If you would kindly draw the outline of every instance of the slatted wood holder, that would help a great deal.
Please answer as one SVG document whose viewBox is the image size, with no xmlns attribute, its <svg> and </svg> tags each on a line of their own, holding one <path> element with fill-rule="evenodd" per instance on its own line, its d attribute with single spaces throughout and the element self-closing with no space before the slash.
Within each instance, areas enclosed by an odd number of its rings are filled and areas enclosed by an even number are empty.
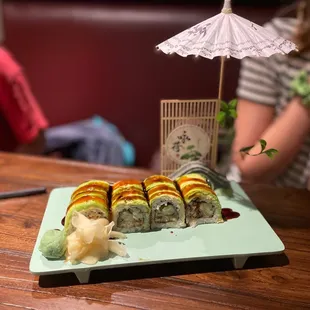
<svg viewBox="0 0 310 310">
<path fill-rule="evenodd" d="M 160 128 L 161 150 L 161 174 L 168 175 L 176 170 L 188 161 L 200 161 L 209 167 L 215 169 L 217 161 L 218 138 L 219 132 L 219 124 L 216 119 L 216 115 L 220 112 L 220 105 L 222 98 L 224 75 L 224 70 L 226 57 L 221 57 L 218 97 L 217 99 L 181 100 L 161 100 L 160 105 Z"/>
<path fill-rule="evenodd" d="M 183 164 L 189 161 L 200 161 L 214 169 L 216 164 L 219 126 L 216 120 L 216 116 L 220 108 L 219 99 L 201 99 L 197 100 L 161 100 L 160 104 L 161 108 L 160 132 L 161 142 L 161 174 L 168 175 L 176 170 Z"/>
</svg>

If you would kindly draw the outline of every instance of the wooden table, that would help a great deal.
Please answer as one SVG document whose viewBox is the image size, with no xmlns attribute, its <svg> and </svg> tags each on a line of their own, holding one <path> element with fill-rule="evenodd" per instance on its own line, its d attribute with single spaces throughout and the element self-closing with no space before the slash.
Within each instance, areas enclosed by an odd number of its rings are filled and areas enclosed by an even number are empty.
<svg viewBox="0 0 310 310">
<path fill-rule="evenodd" d="M 23 198 L 10 199 L 0 201 L 0 309 L 159 309 L 295 309 L 310 309 L 310 192 L 293 189 L 279 189 L 262 185 L 243 187 L 285 244 L 286 250 L 283 255 L 249 258 L 244 270 L 234 270 L 230 260 L 221 260 L 125 269 L 121 272 L 106 271 L 93 273 L 89 285 L 79 285 L 74 275 L 65 275 L 38 277 L 32 275 L 29 271 L 29 262 L 48 198 L 48 194 Z M 72 162 L 21 156 L 0 153 L 0 191 L 12 190 L 45 185 L 49 191 L 55 187 L 74 185 L 91 178 L 100 178 L 112 181 L 130 176 L 140 178 L 148 176 L 151 172 L 144 170 L 108 167 Z"/>
</svg>

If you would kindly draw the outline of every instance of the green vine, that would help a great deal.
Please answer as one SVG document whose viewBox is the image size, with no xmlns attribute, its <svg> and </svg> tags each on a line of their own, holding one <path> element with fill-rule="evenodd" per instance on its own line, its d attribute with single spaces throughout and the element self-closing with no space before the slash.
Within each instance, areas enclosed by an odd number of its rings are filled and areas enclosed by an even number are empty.
<svg viewBox="0 0 310 310">
<path fill-rule="evenodd" d="M 221 127 L 227 129 L 232 129 L 234 125 L 235 120 L 237 117 L 237 111 L 236 111 L 238 100 L 234 99 L 227 103 L 224 101 L 221 102 L 221 107 L 220 112 L 216 115 L 216 119 Z M 261 147 L 261 151 L 258 153 L 254 154 L 250 154 L 249 152 L 254 146 L 254 145 L 241 148 L 239 151 L 243 154 L 243 156 L 247 155 L 252 156 L 258 156 L 262 154 L 264 154 L 268 156 L 268 157 L 272 159 L 278 152 L 278 150 L 274 149 L 266 149 L 267 143 L 265 140 L 261 139 L 262 140 L 259 140 Z"/>
<path fill-rule="evenodd" d="M 267 143 L 265 140 L 261 139 L 262 140 L 259 140 L 261 148 L 261 150 L 259 153 L 253 154 L 249 154 L 249 152 L 254 146 L 254 145 L 242 148 L 240 150 L 241 153 L 252 156 L 257 156 L 262 154 L 266 154 L 268 157 L 272 159 L 278 152 L 278 150 L 272 148 L 270 149 L 266 149 Z"/>
</svg>

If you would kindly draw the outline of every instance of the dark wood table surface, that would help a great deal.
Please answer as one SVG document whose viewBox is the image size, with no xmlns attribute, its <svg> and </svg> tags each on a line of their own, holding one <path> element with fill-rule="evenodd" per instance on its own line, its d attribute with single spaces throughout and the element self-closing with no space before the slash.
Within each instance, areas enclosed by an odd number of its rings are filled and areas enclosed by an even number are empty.
<svg viewBox="0 0 310 310">
<path fill-rule="evenodd" d="M 250 258 L 242 270 L 234 270 L 230 260 L 221 260 L 127 268 L 117 272 L 111 270 L 92 273 L 89 284 L 79 284 L 75 276 L 70 274 L 39 277 L 32 275 L 29 271 L 29 262 L 37 236 L 48 198 L 48 193 L 31 197 L 0 200 L 0 309 L 185 309 L 310 309 L 310 192 L 294 189 L 280 189 L 265 185 L 249 186 L 243 185 L 244 189 L 285 244 L 285 254 Z M 81 163 L 0 153 L 0 192 L 37 186 L 46 186 L 49 192 L 55 187 L 76 185 L 88 179 L 97 178 L 113 181 L 129 177 L 143 178 L 151 174 L 151 171 L 100 166 Z"/>
</svg>

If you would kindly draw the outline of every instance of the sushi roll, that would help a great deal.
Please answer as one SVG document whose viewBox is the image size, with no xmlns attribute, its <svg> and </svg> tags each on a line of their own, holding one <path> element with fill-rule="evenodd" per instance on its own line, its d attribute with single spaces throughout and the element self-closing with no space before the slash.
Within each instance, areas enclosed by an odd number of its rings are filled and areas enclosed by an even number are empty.
<svg viewBox="0 0 310 310">
<path fill-rule="evenodd" d="M 112 188 L 111 203 L 111 207 L 112 221 L 114 221 L 115 225 L 113 229 L 120 232 L 126 233 L 141 232 L 145 232 L 150 230 L 150 208 L 144 193 L 143 187 L 140 181 L 134 180 L 127 180 L 123 181 L 120 181 L 114 184 Z"/>
<path fill-rule="evenodd" d="M 71 196 L 71 200 L 66 212 L 64 223 L 65 230 L 68 235 L 72 233 L 74 229 L 71 223 L 72 219 L 73 212 L 76 211 L 81 213 L 88 218 L 91 219 L 105 218 L 109 221 L 109 203 L 108 192 L 110 187 L 108 183 L 104 181 L 94 180 L 85 182 L 78 186 L 74 191 Z"/>
<path fill-rule="evenodd" d="M 165 228 L 181 228 L 186 226 L 185 221 L 185 208 L 183 200 L 174 183 L 172 180 L 164 176 L 158 175 L 154 175 L 144 180 L 144 183 L 148 198 L 151 209 L 151 229 L 153 230 Z"/>
<path fill-rule="evenodd" d="M 70 205 L 68 206 L 65 218 L 65 230 L 67 235 L 71 234 L 74 230 L 71 222 L 72 220 L 72 216 L 74 211 L 82 213 L 85 216 L 90 219 L 94 219 L 105 218 L 109 221 L 109 210 L 108 205 L 105 199 L 101 197 L 89 195 L 84 196 L 79 198 L 70 203 Z"/>
<path fill-rule="evenodd" d="M 210 186 L 202 176 L 198 174 L 192 173 L 194 174 L 188 174 L 180 177 L 176 180 L 179 188 L 183 196 L 186 206 L 186 223 L 190 226 L 196 227 L 196 225 L 210 223 L 219 223 L 223 222 L 221 211 L 221 206 L 217 196 Z"/>
</svg>

